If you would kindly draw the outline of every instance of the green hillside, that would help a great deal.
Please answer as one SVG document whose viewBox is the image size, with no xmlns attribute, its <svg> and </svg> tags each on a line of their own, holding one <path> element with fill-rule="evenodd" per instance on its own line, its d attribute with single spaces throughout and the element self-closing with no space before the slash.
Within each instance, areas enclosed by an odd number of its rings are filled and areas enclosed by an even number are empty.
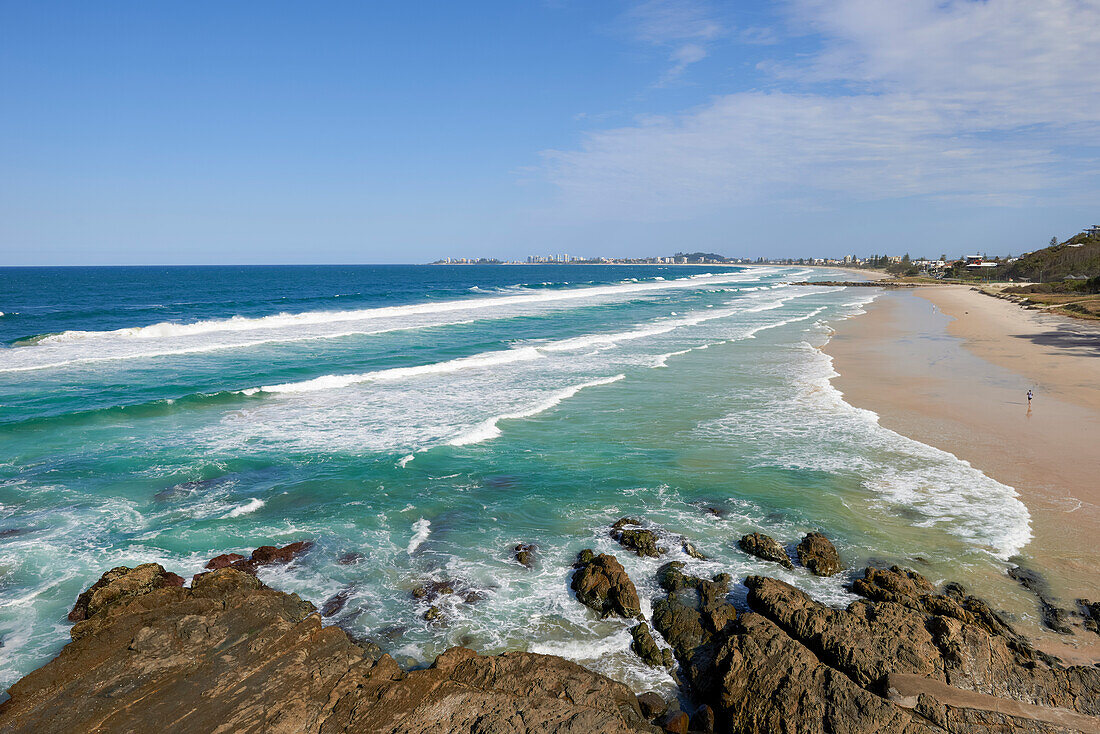
<svg viewBox="0 0 1100 734">
<path fill-rule="evenodd" d="M 1100 235 L 1088 235 L 1081 233 L 1063 243 L 1051 246 L 1022 256 L 1016 261 L 998 268 L 995 274 L 999 279 L 1026 280 L 1037 282 L 1045 282 L 1062 281 L 1071 276 L 1082 276 L 1089 279 L 1100 276 Z"/>
</svg>

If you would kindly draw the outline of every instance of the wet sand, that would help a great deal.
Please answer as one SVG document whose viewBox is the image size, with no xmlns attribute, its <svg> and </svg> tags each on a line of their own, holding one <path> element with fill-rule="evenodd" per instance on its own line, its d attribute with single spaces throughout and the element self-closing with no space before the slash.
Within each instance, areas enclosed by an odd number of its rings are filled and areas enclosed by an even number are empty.
<svg viewBox="0 0 1100 734">
<path fill-rule="evenodd" d="M 1042 572 L 1061 606 L 1074 609 L 1076 598 L 1100 599 L 1100 566 L 1096 546 L 1100 533 L 1100 329 L 1088 323 L 1025 310 L 1016 305 L 975 292 L 964 286 L 939 286 L 900 292 L 886 291 L 867 308 L 867 313 L 841 323 L 825 351 L 833 357 L 838 376 L 833 382 L 851 404 L 877 412 L 883 426 L 961 457 L 996 480 L 1015 488 L 1031 513 L 1033 538 L 1017 561 Z M 1086 631 L 1070 637 L 1041 633 L 1042 646 L 1067 658 L 1100 660 L 1100 637 Z M 1029 388 L 1036 394 L 1030 410 L 1025 396 Z"/>
</svg>

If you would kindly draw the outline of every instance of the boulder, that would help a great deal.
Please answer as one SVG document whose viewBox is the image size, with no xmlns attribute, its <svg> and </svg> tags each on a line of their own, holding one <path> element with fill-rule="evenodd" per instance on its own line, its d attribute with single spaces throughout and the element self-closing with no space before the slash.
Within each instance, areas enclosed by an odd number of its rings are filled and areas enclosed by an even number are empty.
<svg viewBox="0 0 1100 734">
<path fill-rule="evenodd" d="M 651 721 L 664 715 L 668 710 L 669 706 L 667 701 L 660 694 L 650 691 L 638 695 L 637 699 L 644 718 Z"/>
<path fill-rule="evenodd" d="M 210 570 L 215 570 L 227 567 L 239 561 L 247 560 L 245 556 L 236 553 L 220 554 L 213 558 L 205 564 L 204 568 Z"/>
<path fill-rule="evenodd" d="M 671 668 L 676 664 L 672 651 L 667 648 L 663 649 L 659 647 L 650 632 L 649 626 L 645 622 L 641 622 L 631 629 L 632 640 L 631 649 L 649 666 Z"/>
<path fill-rule="evenodd" d="M 214 570 L 229 567 L 248 573 L 255 573 L 258 568 L 265 565 L 288 563 L 309 550 L 313 545 L 313 541 L 296 541 L 280 548 L 276 546 L 263 546 L 256 548 L 248 558 L 236 553 L 221 554 L 213 558 L 205 565 L 205 569 Z"/>
<path fill-rule="evenodd" d="M 610 536 L 625 548 L 633 551 L 636 555 L 656 558 L 667 553 L 668 549 L 659 545 L 659 537 L 654 531 L 639 527 L 639 522 L 632 518 L 624 517 L 614 523 L 611 527 Z"/>
<path fill-rule="evenodd" d="M 462 648 L 451 648 L 426 669 L 403 672 L 390 657 L 371 652 L 353 643 L 340 628 L 323 626 L 312 605 L 293 595 L 269 589 L 252 574 L 228 567 L 197 575 L 191 589 L 162 583 L 169 575 L 153 563 L 135 568 L 114 568 L 85 598 L 84 630 L 53 660 L 11 686 L 9 699 L 0 705 L 0 730 L 13 734 L 58 734 L 93 730 L 101 734 L 232 731 L 248 734 L 318 734 L 383 731 L 398 734 L 471 731 L 487 732 L 599 734 L 659 730 L 646 722 L 636 697 L 626 686 L 557 657 L 523 653 L 483 656 Z"/>
<path fill-rule="evenodd" d="M 681 711 L 677 710 L 670 712 L 663 717 L 661 721 L 661 726 L 664 732 L 668 734 L 688 734 L 689 730 L 690 722 L 688 715 Z"/>
<path fill-rule="evenodd" d="M 571 586 L 579 601 L 594 610 L 602 617 L 616 615 L 628 618 L 641 618 L 640 602 L 635 586 L 615 557 L 608 554 L 592 555 L 591 551 L 582 551 L 578 558 L 578 563 L 584 558 L 591 558 L 574 572 Z"/>
<path fill-rule="evenodd" d="M 765 560 L 776 562 L 789 569 L 793 569 L 793 565 L 782 545 L 772 537 L 757 532 L 742 536 L 738 543 L 739 548 L 746 553 Z"/>
<path fill-rule="evenodd" d="M 834 545 L 823 534 L 816 532 L 811 532 L 806 535 L 797 547 L 797 554 L 799 562 L 813 574 L 819 576 L 830 576 L 841 570 L 840 558 Z"/>
</svg>

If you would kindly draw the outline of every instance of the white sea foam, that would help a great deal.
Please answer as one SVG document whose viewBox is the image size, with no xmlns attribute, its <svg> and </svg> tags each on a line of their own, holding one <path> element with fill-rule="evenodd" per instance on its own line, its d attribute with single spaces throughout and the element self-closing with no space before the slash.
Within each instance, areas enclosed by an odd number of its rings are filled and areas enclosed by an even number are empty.
<svg viewBox="0 0 1100 734">
<path fill-rule="evenodd" d="M 321 311 L 276 314 L 252 319 L 239 316 L 183 324 L 170 322 L 105 331 L 70 331 L 39 337 L 32 344 L 0 353 L 0 371 L 21 371 L 74 366 L 100 362 L 195 354 L 228 349 L 254 348 L 265 345 L 383 333 L 398 330 L 462 324 L 477 320 L 504 318 L 658 292 L 700 288 L 714 284 L 732 284 L 757 278 L 760 273 L 736 273 L 670 280 L 531 291 L 434 302 L 341 311 Z"/>
<path fill-rule="evenodd" d="M 231 510 L 225 517 L 228 518 L 234 518 L 254 512 L 265 505 L 265 501 L 258 498 L 253 498 L 246 503 Z"/>
<path fill-rule="evenodd" d="M 612 377 L 594 380 L 562 389 L 552 393 L 542 400 L 527 408 L 512 412 L 500 414 L 484 421 L 473 428 L 451 439 L 448 443 L 454 446 L 462 446 L 478 443 L 498 437 L 501 433 L 498 424 L 500 420 L 519 419 L 533 416 L 550 409 L 584 389 L 592 387 L 614 383 L 625 378 L 625 374 L 619 374 Z"/>
<path fill-rule="evenodd" d="M 427 375 L 444 374 L 469 369 L 479 369 L 535 359 L 542 357 L 536 349 L 528 347 L 490 352 L 443 362 L 410 367 L 394 368 L 366 373 L 341 375 L 327 375 L 305 381 L 260 387 L 258 391 L 268 393 L 296 393 L 335 389 L 368 382 L 398 380 Z M 258 390 L 253 388 L 242 391 L 242 394 L 253 394 Z"/>
<path fill-rule="evenodd" d="M 406 467 L 409 463 L 415 459 L 415 454 L 407 454 L 400 459 L 397 463 L 398 467 L 402 468 Z"/>
<path fill-rule="evenodd" d="M 407 549 L 407 554 L 411 556 L 430 535 L 430 528 L 431 522 L 422 517 L 412 524 L 412 528 L 414 532 L 413 536 L 410 540 Z"/>
</svg>

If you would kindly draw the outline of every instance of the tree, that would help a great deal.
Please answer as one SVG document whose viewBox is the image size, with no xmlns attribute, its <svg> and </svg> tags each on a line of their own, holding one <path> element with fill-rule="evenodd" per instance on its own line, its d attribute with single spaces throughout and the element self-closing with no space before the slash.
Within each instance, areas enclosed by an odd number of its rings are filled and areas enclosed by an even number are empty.
<svg viewBox="0 0 1100 734">
<path fill-rule="evenodd" d="M 939 260 L 945 262 L 946 262 L 947 258 L 946 254 L 945 253 L 941 253 L 940 257 L 939 255 Z"/>
<path fill-rule="evenodd" d="M 1059 244 L 1058 240 L 1056 236 L 1052 236 L 1049 246 L 1053 247 L 1058 245 Z"/>
</svg>

